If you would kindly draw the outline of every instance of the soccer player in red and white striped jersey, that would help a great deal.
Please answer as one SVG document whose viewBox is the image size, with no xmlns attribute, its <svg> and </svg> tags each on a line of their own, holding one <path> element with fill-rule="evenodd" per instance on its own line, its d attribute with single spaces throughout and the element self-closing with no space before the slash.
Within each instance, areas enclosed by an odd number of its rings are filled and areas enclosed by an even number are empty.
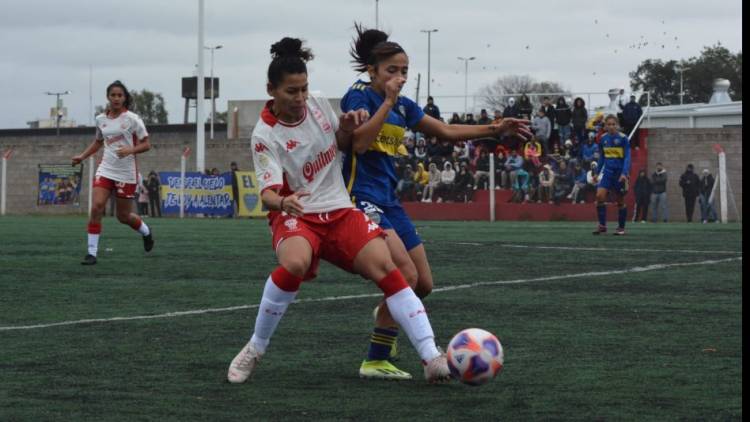
<svg viewBox="0 0 750 422">
<path fill-rule="evenodd" d="M 119 222 L 128 225 L 142 235 L 146 253 L 153 248 L 154 242 L 150 229 L 133 210 L 133 201 L 138 181 L 138 173 L 136 155 L 148 151 L 150 147 L 148 133 L 141 118 L 129 110 L 133 100 L 125 85 L 118 80 L 110 84 L 106 90 L 108 105 L 105 112 L 96 117 L 96 138 L 83 153 L 72 158 L 72 164 L 77 165 L 104 147 L 102 159 L 97 169 L 93 187 L 91 215 L 88 224 L 88 251 L 82 262 L 85 266 L 96 264 L 99 238 L 101 231 L 101 222 L 107 202 L 113 191 L 116 197 L 116 214 Z"/>
</svg>

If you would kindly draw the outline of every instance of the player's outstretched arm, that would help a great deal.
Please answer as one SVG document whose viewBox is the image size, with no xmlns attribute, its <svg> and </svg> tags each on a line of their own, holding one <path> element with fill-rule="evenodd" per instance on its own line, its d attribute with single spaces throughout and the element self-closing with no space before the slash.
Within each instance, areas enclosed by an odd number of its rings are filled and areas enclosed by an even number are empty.
<svg viewBox="0 0 750 422">
<path fill-rule="evenodd" d="M 352 138 L 352 148 L 355 153 L 361 154 L 367 151 L 372 143 L 376 140 L 379 133 L 388 116 L 391 109 L 395 106 L 402 87 L 406 83 L 406 79 L 402 77 L 395 77 L 386 83 L 385 87 L 386 93 L 386 97 L 381 105 L 375 113 L 365 122 L 354 131 Z"/>
<path fill-rule="evenodd" d="M 103 144 L 103 140 L 94 140 L 84 151 L 84 152 L 76 156 L 72 157 L 72 165 L 75 166 L 79 164 L 90 156 L 96 153 L 100 149 Z"/>
<path fill-rule="evenodd" d="M 524 119 L 506 118 L 501 119 L 495 123 L 487 125 L 450 125 L 445 123 L 430 116 L 426 115 L 417 124 L 416 129 L 430 136 L 435 136 L 440 139 L 452 141 L 461 141 L 504 134 L 516 136 L 525 141 L 533 136 L 529 128 L 530 121 Z"/>
</svg>

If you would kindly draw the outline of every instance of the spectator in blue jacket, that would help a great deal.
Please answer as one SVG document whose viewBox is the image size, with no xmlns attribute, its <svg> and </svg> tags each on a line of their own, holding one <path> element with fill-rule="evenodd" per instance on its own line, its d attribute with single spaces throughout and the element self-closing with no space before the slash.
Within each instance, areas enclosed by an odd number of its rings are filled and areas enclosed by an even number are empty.
<svg viewBox="0 0 750 422">
<path fill-rule="evenodd" d="M 518 170 L 522 169 L 524 161 L 522 157 L 518 153 L 516 149 L 511 149 L 509 154 L 504 164 L 507 173 L 508 173 L 511 187 L 515 182 L 515 178 L 516 180 Z"/>
<path fill-rule="evenodd" d="M 583 168 L 587 170 L 590 168 L 590 163 L 599 160 L 596 156 L 598 152 L 598 145 L 594 141 L 595 136 L 593 132 L 590 132 L 586 142 L 582 145 L 581 150 L 581 156 Z"/>
</svg>

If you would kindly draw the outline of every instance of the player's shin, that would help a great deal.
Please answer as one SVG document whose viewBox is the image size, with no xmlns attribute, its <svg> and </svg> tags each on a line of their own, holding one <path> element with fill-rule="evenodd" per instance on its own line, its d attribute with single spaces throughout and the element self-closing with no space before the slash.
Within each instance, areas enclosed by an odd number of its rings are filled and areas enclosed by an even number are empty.
<svg viewBox="0 0 750 422">
<path fill-rule="evenodd" d="M 618 226 L 620 229 L 624 229 L 627 217 L 627 206 L 623 205 L 619 208 L 618 213 Z"/>
<path fill-rule="evenodd" d="M 253 345 L 260 354 L 265 353 L 271 337 L 276 329 L 288 306 L 296 297 L 302 278 L 290 273 L 280 265 L 268 278 L 265 285 L 261 302 L 256 319 L 254 332 L 251 339 Z"/>
<path fill-rule="evenodd" d="M 429 361 L 440 355 L 434 340 L 434 334 L 425 309 L 422 303 L 407 283 L 399 270 L 395 269 L 379 282 L 378 285 L 386 295 L 386 302 L 393 318 L 405 332 L 420 356 L 425 361 Z"/>
<path fill-rule="evenodd" d="M 607 221 L 606 218 L 606 205 L 602 202 L 598 202 L 598 200 L 596 204 L 597 214 L 598 218 L 600 227 L 605 226 Z"/>
</svg>

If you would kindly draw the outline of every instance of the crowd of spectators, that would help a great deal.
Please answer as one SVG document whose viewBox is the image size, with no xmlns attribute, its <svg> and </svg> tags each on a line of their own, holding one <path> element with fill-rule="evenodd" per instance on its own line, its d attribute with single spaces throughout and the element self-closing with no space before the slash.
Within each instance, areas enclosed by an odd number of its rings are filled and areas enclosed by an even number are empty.
<svg viewBox="0 0 750 422">
<path fill-rule="evenodd" d="M 465 115 L 453 113 L 448 124 L 488 124 L 499 117 L 528 118 L 534 136 L 524 143 L 517 137 L 500 136 L 454 143 L 434 137 L 426 138 L 420 133 L 407 132 L 399 155 L 395 161 L 399 182 L 396 190 L 402 201 L 443 202 L 471 202 L 474 190 L 488 188 L 490 176 L 489 154 L 495 155 L 495 167 L 494 174 L 495 188 L 512 190 L 511 201 L 559 204 L 565 201 L 580 203 L 593 200 L 597 180 L 596 163 L 599 158 L 598 140 L 604 133 L 604 114 L 599 112 L 590 117 L 584 100 L 577 96 L 570 106 L 565 98 L 559 97 L 555 103 L 548 97 L 535 109 L 527 95 L 521 95 L 520 99 L 509 98 L 503 110 L 493 110 L 492 118 L 484 108 L 476 120 L 472 112 Z M 621 106 L 623 112 L 620 117 L 623 131 L 633 128 L 642 112 L 632 96 L 630 102 Z M 426 114 L 442 119 L 437 105 L 431 97 L 424 109 Z M 631 146 L 637 149 L 637 143 L 631 141 Z"/>
</svg>

